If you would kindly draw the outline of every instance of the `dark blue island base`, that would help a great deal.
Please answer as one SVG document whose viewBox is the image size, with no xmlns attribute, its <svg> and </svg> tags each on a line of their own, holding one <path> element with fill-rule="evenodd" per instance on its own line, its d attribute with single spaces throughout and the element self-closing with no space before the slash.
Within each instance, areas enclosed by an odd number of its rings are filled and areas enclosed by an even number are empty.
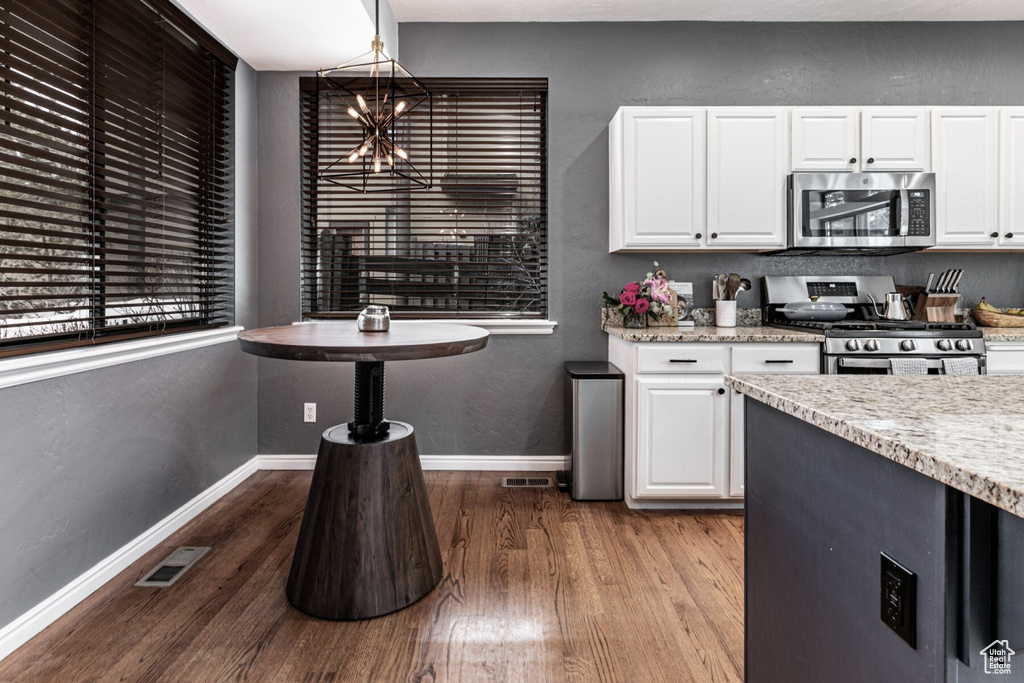
<svg viewBox="0 0 1024 683">
<path fill-rule="evenodd" d="M 746 682 L 755 683 L 901 681 L 1024 681 L 1024 520 L 760 402 L 746 397 Z M 882 553 L 914 574 L 916 595 L 900 603 L 901 584 L 883 584 Z M 994 641 L 1002 641 L 1021 654 L 1009 657 L 1009 672 L 994 676 L 985 672 L 988 657 L 980 651 Z M 910 619 L 913 646 L 882 621 L 883 599 L 892 618 Z"/>
</svg>

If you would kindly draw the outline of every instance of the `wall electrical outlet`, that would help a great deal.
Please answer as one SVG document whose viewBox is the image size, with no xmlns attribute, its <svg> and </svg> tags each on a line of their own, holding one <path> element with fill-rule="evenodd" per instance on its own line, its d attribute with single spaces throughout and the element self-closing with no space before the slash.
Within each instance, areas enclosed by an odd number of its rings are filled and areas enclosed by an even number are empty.
<svg viewBox="0 0 1024 683">
<path fill-rule="evenodd" d="M 311 423 L 316 422 L 316 403 L 304 403 L 304 422 Z"/>
<path fill-rule="evenodd" d="M 881 619 L 887 625 L 912 647 L 916 649 L 916 574 L 883 553 L 881 557 Z"/>
</svg>

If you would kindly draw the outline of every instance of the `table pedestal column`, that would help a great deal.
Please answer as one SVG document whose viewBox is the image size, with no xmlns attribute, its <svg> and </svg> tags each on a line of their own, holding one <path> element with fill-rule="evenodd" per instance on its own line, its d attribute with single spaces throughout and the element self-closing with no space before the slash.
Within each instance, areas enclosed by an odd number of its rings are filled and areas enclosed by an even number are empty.
<svg viewBox="0 0 1024 683">
<path fill-rule="evenodd" d="M 287 587 L 288 600 L 297 608 L 316 617 L 339 620 L 355 620 L 383 615 L 406 607 L 428 594 L 441 579 L 443 565 L 412 426 L 392 421 L 388 434 L 373 441 L 357 439 L 346 424 L 333 427 L 323 434 Z"/>
</svg>

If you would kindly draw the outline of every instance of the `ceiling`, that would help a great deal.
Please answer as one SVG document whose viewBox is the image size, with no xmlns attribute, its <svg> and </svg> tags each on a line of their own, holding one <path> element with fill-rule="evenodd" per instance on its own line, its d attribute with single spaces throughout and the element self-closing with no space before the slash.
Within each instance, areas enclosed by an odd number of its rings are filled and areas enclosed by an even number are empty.
<svg viewBox="0 0 1024 683">
<path fill-rule="evenodd" d="M 381 7 L 381 33 L 388 51 L 397 54 L 397 22 L 551 22 L 604 21 L 990 21 L 1024 20 L 1024 3 L 1020 0 L 384 0 Z M 373 34 L 373 0 L 177 0 L 180 5 L 202 23 L 238 55 L 257 70 L 309 70 L 337 64 L 367 51 Z"/>
</svg>

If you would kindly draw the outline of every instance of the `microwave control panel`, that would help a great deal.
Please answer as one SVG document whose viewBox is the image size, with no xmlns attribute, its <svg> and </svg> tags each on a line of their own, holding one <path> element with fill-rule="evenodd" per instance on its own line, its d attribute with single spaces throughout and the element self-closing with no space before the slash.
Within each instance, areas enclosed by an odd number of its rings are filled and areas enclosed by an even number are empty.
<svg viewBox="0 0 1024 683">
<path fill-rule="evenodd" d="M 918 190 L 908 190 L 908 210 L 909 218 L 908 235 L 926 237 L 930 235 L 929 190 L 918 189 Z"/>
</svg>

